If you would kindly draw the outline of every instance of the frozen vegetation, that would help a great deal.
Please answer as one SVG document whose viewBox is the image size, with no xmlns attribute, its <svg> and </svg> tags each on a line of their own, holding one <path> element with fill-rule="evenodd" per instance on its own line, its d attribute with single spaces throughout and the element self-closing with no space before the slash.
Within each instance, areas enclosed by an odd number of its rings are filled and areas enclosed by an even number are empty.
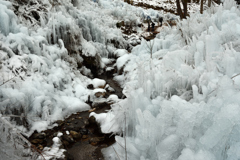
<svg viewBox="0 0 240 160">
<path fill-rule="evenodd" d="M 102 132 L 109 133 L 116 133 L 116 143 L 112 146 L 102 150 L 106 159 L 153 160 L 203 160 L 240 160 L 240 102 L 239 98 L 240 94 L 240 12 L 234 0 L 227 0 L 222 4 L 205 10 L 203 14 L 193 13 L 186 19 L 178 22 L 176 26 L 172 27 L 165 26 L 153 41 L 147 42 L 142 40 L 140 45 L 133 47 L 130 55 L 125 49 L 129 48 L 128 43 L 123 37 L 121 31 L 116 27 L 116 23 L 123 20 L 127 23 L 138 24 L 148 15 L 154 19 L 158 16 L 159 12 L 152 10 L 146 10 L 129 5 L 119 0 L 100 0 L 96 1 L 84 0 L 61 0 L 55 1 L 41 0 L 20 1 L 8 0 L 10 1 L 0 0 L 0 127 L 0 141 L 1 147 L 0 156 L 9 159 L 22 159 L 27 156 L 21 152 L 29 153 L 33 157 L 29 150 L 24 152 L 21 147 L 12 148 L 18 141 L 13 137 L 21 132 L 28 136 L 35 130 L 40 131 L 52 127 L 54 122 L 78 111 L 90 110 L 90 106 L 86 102 L 96 92 L 104 92 L 105 80 L 96 79 L 89 79 L 96 74 L 91 72 L 90 67 L 103 72 L 111 57 L 117 57 L 116 68 L 123 71 L 115 75 L 114 79 L 120 83 L 124 89 L 125 99 L 121 100 L 113 95 L 107 99 L 115 102 L 110 112 L 100 114 L 92 113 L 100 124 Z M 44 152 L 61 158 L 63 150 L 59 149 L 60 143 L 59 138 L 55 136 L 53 148 L 44 148 Z M 93 84 L 94 90 L 89 90 L 86 85 Z M 85 62 L 84 59 L 91 59 L 90 63 Z M 23 140 L 18 140 L 22 143 L 28 143 Z M 18 116 L 17 122 L 13 115 Z M 165 19 L 172 17 L 168 14 Z M 46 155 L 46 159 L 53 158 Z M 153 47 L 149 48 L 151 42 Z"/>
<path fill-rule="evenodd" d="M 240 43 L 239 39 L 240 33 L 240 13 L 234 1 L 225 1 L 222 5 L 208 9 L 202 15 L 198 13 L 191 14 L 189 18 L 178 23 L 176 27 L 170 28 L 166 28 L 154 39 L 153 56 L 151 60 L 147 42 L 142 41 L 141 45 L 133 48 L 132 53 L 127 56 L 118 58 L 117 65 L 125 65 L 123 75 L 116 76 L 115 79 L 123 81 L 124 87 L 124 93 L 127 98 L 112 106 L 112 111 L 102 116 L 94 115 L 102 126 L 102 131 L 122 133 L 123 137 L 116 136 L 116 143 L 111 147 L 104 149 L 105 156 L 109 159 L 125 159 L 126 153 L 128 159 L 154 160 L 158 159 L 170 160 L 174 159 L 183 160 L 198 160 L 202 159 L 209 160 L 236 160 L 240 158 L 239 151 L 240 141 L 239 137 L 240 127 L 240 122 L 239 79 L 240 68 L 239 64 L 240 52 L 239 47 Z M 114 120 L 116 125 L 112 125 Z"/>
</svg>

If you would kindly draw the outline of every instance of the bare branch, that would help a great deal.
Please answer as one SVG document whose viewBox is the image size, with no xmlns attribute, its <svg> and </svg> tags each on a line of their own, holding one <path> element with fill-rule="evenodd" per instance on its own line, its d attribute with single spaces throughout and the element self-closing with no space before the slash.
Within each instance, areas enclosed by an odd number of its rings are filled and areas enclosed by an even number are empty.
<svg viewBox="0 0 240 160">
<path fill-rule="evenodd" d="M 236 75 L 230 78 L 232 79 L 240 75 L 240 73 Z"/>
<path fill-rule="evenodd" d="M 119 160 L 121 160 L 118 154 L 113 146 L 112 147 L 114 151 L 118 157 Z"/>
<path fill-rule="evenodd" d="M 15 74 L 15 76 L 9 79 L 1 84 L 0 85 L 1 86 L 12 80 L 17 76 Z"/>
</svg>

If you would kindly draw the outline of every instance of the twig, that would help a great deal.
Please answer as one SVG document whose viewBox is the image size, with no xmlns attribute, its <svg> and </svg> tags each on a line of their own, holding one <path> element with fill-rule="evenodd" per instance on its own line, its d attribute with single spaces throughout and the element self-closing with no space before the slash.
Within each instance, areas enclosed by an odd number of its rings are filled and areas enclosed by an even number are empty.
<svg viewBox="0 0 240 160">
<path fill-rule="evenodd" d="M 10 81 L 16 77 L 16 74 L 15 76 L 10 79 L 9 79 L 1 84 L 0 85 L 1 86 L 5 84 Z"/>
<path fill-rule="evenodd" d="M 46 160 L 43 155 L 41 150 L 37 149 L 35 145 L 31 145 L 31 147 L 32 149 L 40 154 L 44 160 Z"/>
<path fill-rule="evenodd" d="M 121 144 L 116 141 L 117 144 L 124 149 L 124 148 Z"/>
<path fill-rule="evenodd" d="M 147 47 L 148 51 L 150 54 L 150 58 L 152 59 L 153 50 L 154 42 L 156 40 L 151 41 L 153 42 L 149 41 L 149 45 L 145 40 Z"/>
<path fill-rule="evenodd" d="M 25 140 L 25 142 L 26 142 L 30 143 L 27 145 L 30 145 L 31 148 L 42 156 L 43 159 L 46 160 L 43 155 L 41 150 L 37 149 L 35 145 L 31 144 L 31 142 L 20 133 L 17 132 L 17 133 L 21 138 Z"/>
<path fill-rule="evenodd" d="M 121 160 L 118 154 L 113 146 L 112 147 L 117 156 L 119 160 Z"/>
<path fill-rule="evenodd" d="M 125 160 L 127 160 L 127 149 L 126 136 L 126 127 L 127 129 L 126 124 L 126 112 L 124 112 L 125 124 L 125 130 L 124 134 L 125 146 Z"/>
<path fill-rule="evenodd" d="M 240 75 L 240 73 L 238 73 L 238 74 L 230 78 L 232 79 Z"/>
</svg>

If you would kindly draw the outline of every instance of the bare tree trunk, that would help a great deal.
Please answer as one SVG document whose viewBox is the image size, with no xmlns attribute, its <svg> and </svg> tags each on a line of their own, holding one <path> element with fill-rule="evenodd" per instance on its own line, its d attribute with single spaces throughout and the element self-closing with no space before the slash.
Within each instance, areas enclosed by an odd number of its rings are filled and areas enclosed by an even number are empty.
<svg viewBox="0 0 240 160">
<path fill-rule="evenodd" d="M 177 10 L 177 12 L 181 19 L 183 19 L 183 15 L 181 7 L 180 2 L 179 0 L 176 0 Z"/>
<path fill-rule="evenodd" d="M 203 0 L 201 0 L 200 9 L 200 13 L 203 14 Z"/>
<path fill-rule="evenodd" d="M 208 7 L 211 7 L 212 0 L 208 0 Z"/>
<path fill-rule="evenodd" d="M 181 0 L 183 7 L 183 18 L 186 18 L 187 14 L 187 6 L 188 0 Z"/>
<path fill-rule="evenodd" d="M 183 6 L 184 10 L 184 18 L 188 17 L 187 16 L 187 14 L 188 8 L 187 10 L 188 0 L 183 0 L 184 2 Z"/>
</svg>

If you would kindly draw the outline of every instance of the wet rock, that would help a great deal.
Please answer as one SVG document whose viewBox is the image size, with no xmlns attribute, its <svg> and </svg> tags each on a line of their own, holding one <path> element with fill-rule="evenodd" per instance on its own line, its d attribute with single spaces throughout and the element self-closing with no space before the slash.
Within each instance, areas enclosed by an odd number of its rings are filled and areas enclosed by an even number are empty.
<svg viewBox="0 0 240 160">
<path fill-rule="evenodd" d="M 96 118 L 93 116 L 91 116 L 88 120 L 90 124 L 96 124 Z"/>
<path fill-rule="evenodd" d="M 81 126 L 77 124 L 79 123 L 70 124 L 70 123 L 66 125 L 65 125 L 63 129 L 66 130 L 67 130 L 80 131 L 78 130 L 82 127 Z"/>
<path fill-rule="evenodd" d="M 43 139 L 34 139 L 30 141 L 32 142 L 30 143 L 37 144 L 42 144 L 43 143 Z"/>
<path fill-rule="evenodd" d="M 92 109 L 87 112 L 93 112 L 97 109 L 95 108 Z"/>
<path fill-rule="evenodd" d="M 74 125 L 72 124 L 68 124 L 70 123 L 66 124 L 64 127 L 64 130 L 73 130 L 74 129 Z"/>
<path fill-rule="evenodd" d="M 58 124 L 58 126 L 61 126 L 65 123 L 61 120 L 57 120 L 59 121 L 54 122 Z"/>
<path fill-rule="evenodd" d="M 91 97 L 92 96 L 88 95 L 88 99 L 87 99 L 86 103 L 91 105 L 92 102 Z"/>
<path fill-rule="evenodd" d="M 46 134 L 44 133 L 34 133 L 32 136 L 33 139 L 42 139 L 46 138 Z"/>
<path fill-rule="evenodd" d="M 49 147 L 51 147 L 53 144 L 53 140 L 52 142 L 53 136 L 52 135 L 47 138 L 47 142 L 46 146 Z"/>
<path fill-rule="evenodd" d="M 103 144 L 99 146 L 103 148 L 109 147 L 108 146 L 107 144 Z"/>
<path fill-rule="evenodd" d="M 90 89 L 94 89 L 94 88 L 93 84 L 90 84 L 86 86 L 88 87 L 86 88 Z"/>
<path fill-rule="evenodd" d="M 95 144 L 96 146 L 99 142 L 104 141 L 104 137 L 92 137 L 94 138 L 90 138 L 89 143 L 95 146 Z"/>
<path fill-rule="evenodd" d="M 102 97 L 106 96 L 105 95 L 105 92 L 98 92 L 94 94 L 97 98 Z"/>
<path fill-rule="evenodd" d="M 87 68 L 84 66 L 78 66 L 81 67 L 79 71 L 81 71 L 79 72 L 85 76 L 90 77 L 88 78 L 93 78 L 94 76 L 92 74 L 91 70 Z"/>
<path fill-rule="evenodd" d="M 85 119 L 84 122 L 85 126 L 89 124 L 88 119 Z"/>
<path fill-rule="evenodd" d="M 74 160 L 74 157 L 70 154 L 68 152 L 64 152 L 65 158 L 65 160 Z"/>
<path fill-rule="evenodd" d="M 84 139 L 88 138 L 88 135 L 83 135 L 82 138 Z"/>
<path fill-rule="evenodd" d="M 108 100 L 104 99 L 102 100 L 97 100 L 93 102 L 92 107 L 96 108 L 98 108 L 96 109 L 101 108 L 108 105 L 108 103 L 106 101 Z"/>
<path fill-rule="evenodd" d="M 65 140 L 62 140 L 62 144 L 65 146 L 68 146 L 69 144 L 69 142 Z"/>
<path fill-rule="evenodd" d="M 54 134 L 53 132 L 53 137 L 61 137 L 62 135 L 62 133 L 60 132 L 55 132 Z"/>
<path fill-rule="evenodd" d="M 81 54 L 81 56 L 83 59 L 83 64 L 82 62 L 83 66 L 84 66 L 89 69 L 90 69 L 92 73 L 94 76 L 98 75 L 99 68 L 101 68 L 98 66 L 101 66 L 101 62 L 99 61 L 101 61 L 101 57 L 97 54 L 94 56 L 89 55 L 85 54 Z"/>
<path fill-rule="evenodd" d="M 114 67 L 107 67 L 106 70 L 106 72 L 105 72 L 108 78 L 109 76 L 109 78 L 112 77 L 113 74 L 118 72 L 116 70 Z"/>
<path fill-rule="evenodd" d="M 106 92 L 106 91 L 107 90 L 103 89 L 97 88 L 99 89 L 94 89 L 93 94 L 94 92 L 94 96 L 98 98 L 103 97 L 105 96 Z"/>
<path fill-rule="evenodd" d="M 112 87 L 108 86 L 110 87 L 106 88 L 106 91 L 110 93 L 115 93 L 115 91 Z"/>
<path fill-rule="evenodd" d="M 73 138 L 69 135 L 63 135 L 62 138 L 63 136 L 63 140 L 68 141 L 66 142 L 70 143 L 74 142 Z"/>
<path fill-rule="evenodd" d="M 38 145 L 38 147 L 36 147 L 40 150 L 43 150 L 44 147 L 42 145 Z"/>
<path fill-rule="evenodd" d="M 70 133 L 74 139 L 78 139 L 81 138 L 81 134 L 75 131 L 70 131 Z"/>
<path fill-rule="evenodd" d="M 116 25 L 117 28 L 122 28 L 120 27 L 124 26 L 124 21 L 119 21 L 121 22 L 117 22 Z"/>
<path fill-rule="evenodd" d="M 88 130 L 84 128 L 82 129 L 80 129 L 80 134 L 85 135 L 89 134 L 88 133 Z"/>
</svg>

